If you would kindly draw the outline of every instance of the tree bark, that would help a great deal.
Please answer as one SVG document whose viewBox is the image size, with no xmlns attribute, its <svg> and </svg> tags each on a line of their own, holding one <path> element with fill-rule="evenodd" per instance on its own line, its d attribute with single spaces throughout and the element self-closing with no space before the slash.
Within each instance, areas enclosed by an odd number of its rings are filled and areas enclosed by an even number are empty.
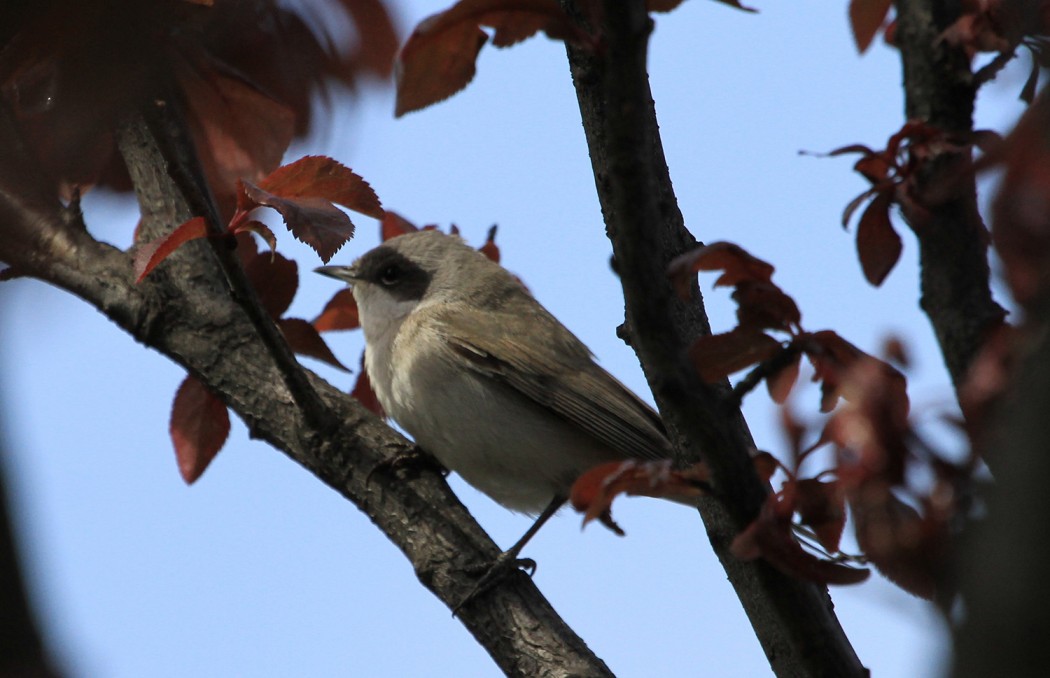
<svg viewBox="0 0 1050 678">
<path fill-rule="evenodd" d="M 923 203 L 918 211 L 904 207 L 902 213 L 918 239 L 920 251 L 921 306 L 931 322 L 956 392 L 965 381 L 970 364 L 990 332 L 1002 324 L 1005 312 L 992 298 L 988 260 L 989 235 L 977 208 L 975 179 L 969 147 L 963 151 L 942 148 L 921 166 L 914 195 Z M 898 23 L 896 42 L 901 52 L 905 95 L 905 112 L 909 120 L 921 120 L 964 141 L 973 131 L 972 117 L 976 90 L 968 56 L 962 47 L 953 47 L 939 37 L 959 15 L 960 3 L 943 0 L 896 0 Z"/>
<path fill-rule="evenodd" d="M 710 331 L 697 287 L 689 304 L 678 300 L 666 275 L 667 265 L 676 256 L 697 246 L 678 209 L 662 148 L 645 62 L 651 23 L 642 0 L 608 0 L 603 3 L 602 50 L 597 55 L 569 46 L 568 57 L 579 102 L 599 198 L 625 295 L 627 332 L 683 459 L 691 462 L 702 456 L 711 468 L 716 498 L 702 503 L 701 512 L 709 539 L 739 597 L 775 673 L 780 676 L 867 676 L 833 612 L 826 588 L 790 578 L 761 561 L 742 562 L 728 552 L 731 539 L 755 518 L 770 489 L 757 478 L 750 458 L 754 445 L 738 408 L 727 405 L 727 387 L 702 383 L 685 356 L 693 339 Z"/>
<path fill-rule="evenodd" d="M 499 552 L 437 473 L 424 467 L 395 470 L 382 462 L 411 450 L 413 446 L 350 397 L 296 364 L 300 375 L 289 380 L 243 307 L 257 302 L 254 297 L 233 299 L 214 251 L 203 241 L 190 242 L 166 260 L 141 284 L 135 284 L 131 255 L 91 238 L 77 209 L 64 209 L 35 171 L 33 161 L 23 152 L 8 118 L 0 117 L 0 243 L 0 261 L 82 297 L 138 340 L 177 362 L 203 382 L 244 420 L 252 436 L 263 439 L 292 458 L 363 511 L 410 560 L 421 582 L 452 609 L 472 590 L 477 578 L 469 573 L 470 566 L 492 562 Z M 607 667 L 557 615 L 526 574 L 517 571 L 457 611 L 458 618 L 508 676 L 611 676 Z M 166 231 L 194 215 L 173 175 L 179 177 L 178 159 L 163 154 L 171 139 L 156 140 L 156 131 L 137 119 L 121 130 L 121 145 L 143 212 L 144 232 Z M 322 412 L 304 413 L 303 404 L 312 400 L 293 397 L 288 383 L 307 383 Z"/>
</svg>

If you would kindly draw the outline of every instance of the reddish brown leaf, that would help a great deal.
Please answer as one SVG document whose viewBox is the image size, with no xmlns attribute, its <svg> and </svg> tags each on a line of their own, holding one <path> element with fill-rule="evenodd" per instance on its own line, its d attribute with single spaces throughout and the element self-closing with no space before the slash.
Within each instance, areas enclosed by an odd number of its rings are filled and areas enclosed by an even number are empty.
<svg viewBox="0 0 1050 678">
<path fill-rule="evenodd" d="M 500 48 L 512 46 L 531 37 L 542 30 L 551 38 L 572 41 L 578 44 L 586 44 L 587 38 L 568 17 L 557 2 L 549 0 L 461 0 L 461 4 L 467 3 L 479 7 L 490 5 L 498 7 L 497 11 L 486 11 L 480 15 L 480 24 L 493 29 L 492 44 Z"/>
<path fill-rule="evenodd" d="M 903 374 L 890 365 L 862 351 L 833 331 L 826 330 L 801 336 L 797 345 L 809 358 L 815 369 L 813 380 L 822 382 L 823 398 L 821 411 L 828 412 L 834 408 L 840 396 L 857 403 L 875 394 L 894 408 L 894 420 L 906 418 L 908 409 L 907 384 Z"/>
<path fill-rule="evenodd" d="M 235 250 L 241 263 L 242 267 L 246 267 L 259 253 L 258 245 L 254 238 L 246 230 L 242 230 L 234 235 L 236 246 Z"/>
<path fill-rule="evenodd" d="M 890 360 L 906 369 L 911 363 L 908 349 L 904 341 L 900 337 L 894 336 L 887 336 L 882 343 L 881 355 L 885 356 L 887 360 Z"/>
<path fill-rule="evenodd" d="M 495 224 L 489 230 L 485 243 L 478 249 L 491 260 L 497 263 L 500 261 L 500 251 L 495 242 L 497 227 Z"/>
<path fill-rule="evenodd" d="M 870 189 L 861 193 L 848 203 L 842 214 L 841 222 L 843 229 L 848 228 L 848 225 L 855 211 L 875 194 L 875 189 Z"/>
<path fill-rule="evenodd" d="M 684 0 L 647 0 L 646 5 L 647 10 L 651 12 L 667 13 L 677 8 Z M 756 13 L 757 10 L 743 5 L 737 0 L 716 0 L 716 1 L 746 12 L 752 13 Z"/>
<path fill-rule="evenodd" d="M 296 238 L 315 250 L 323 262 L 327 263 L 343 244 L 353 235 L 355 227 L 347 215 L 326 199 L 314 197 L 307 197 L 292 199 L 283 198 L 268 192 L 246 181 L 241 181 L 238 201 L 240 209 L 249 209 L 256 206 L 268 206 L 280 213 L 286 225 Z"/>
<path fill-rule="evenodd" d="M 326 305 L 319 316 L 313 322 L 313 326 L 318 332 L 355 329 L 359 327 L 360 323 L 357 305 L 351 290 L 347 288 L 336 293 Z"/>
<path fill-rule="evenodd" d="M 386 414 L 375 393 L 371 386 L 370 379 L 364 363 L 364 355 L 362 355 L 358 378 L 352 391 L 351 396 L 358 400 L 364 406 L 381 418 L 386 418 Z"/>
<path fill-rule="evenodd" d="M 798 330 L 801 319 L 800 312 L 794 300 L 773 283 L 761 281 L 743 280 L 737 284 L 732 296 L 738 305 L 737 317 L 741 328 L 772 329 L 793 333 Z"/>
<path fill-rule="evenodd" d="M 679 295 L 683 299 L 688 300 L 693 276 L 699 271 L 722 270 L 723 274 L 715 281 L 715 286 L 733 286 L 745 281 L 756 281 L 769 282 L 774 271 L 773 266 L 755 257 L 736 244 L 722 241 L 695 249 L 677 257 L 669 264 L 667 274 L 672 280 Z"/>
<path fill-rule="evenodd" d="M 173 404 L 170 423 L 170 433 L 175 450 L 180 473 L 186 484 L 191 484 L 197 480 L 223 446 L 229 434 L 230 424 L 227 408 L 206 386 L 192 376 L 188 376 L 178 388 Z"/>
<path fill-rule="evenodd" d="M 815 479 L 802 479 L 794 482 L 795 508 L 799 515 L 801 523 L 812 528 L 822 546 L 829 552 L 833 553 L 839 550 L 839 544 L 846 520 L 845 495 L 838 481 L 822 481 Z"/>
<path fill-rule="evenodd" d="M 259 188 L 276 196 L 289 199 L 320 198 L 343 206 L 349 209 L 377 219 L 382 219 L 384 215 L 379 199 L 372 188 L 362 177 L 332 158 L 324 156 L 306 156 L 298 160 L 280 167 L 259 182 Z"/>
<path fill-rule="evenodd" d="M 852 144 L 837 148 L 827 153 L 827 156 L 832 157 L 853 153 L 859 153 L 863 155 L 871 155 L 875 153 L 875 151 L 869 147 L 863 144 Z"/>
<path fill-rule="evenodd" d="M 1046 264 L 1050 251 L 1050 232 L 1046 215 L 1050 214 L 1050 142 L 1045 131 L 1050 128 L 1050 89 L 1044 88 L 1034 103 L 1022 116 L 1013 130 L 1004 141 L 1001 151 L 1001 159 L 1005 166 L 1005 174 L 993 204 L 993 234 L 997 253 L 1002 258 L 1004 276 L 1016 300 L 1024 306 L 1040 301 L 1045 290 L 1050 288 L 1050 268 Z"/>
<path fill-rule="evenodd" d="M 738 0 L 716 0 L 716 1 L 729 6 L 746 12 L 753 13 L 757 13 L 758 10 L 747 6 L 742 5 Z"/>
<path fill-rule="evenodd" d="M 445 11 L 431 16 L 417 26 L 399 54 L 396 71 L 397 89 L 396 116 L 420 109 L 445 99 L 464 88 L 474 77 L 477 55 L 489 36 L 479 26 L 484 25 L 494 28 L 493 43 L 498 46 L 513 45 L 543 29 L 550 37 L 586 42 L 585 38 L 555 0 L 461 0 Z"/>
<path fill-rule="evenodd" d="M 791 519 L 792 511 L 790 506 L 775 495 L 770 495 L 757 518 L 742 532 L 736 536 L 730 546 L 731 553 L 743 560 L 751 560 L 761 557 L 786 574 L 801 579 L 828 585 L 854 584 L 865 580 L 870 574 L 870 570 L 852 568 L 819 558 L 805 551 L 792 534 Z"/>
<path fill-rule="evenodd" d="M 354 67 L 359 67 L 370 71 L 386 81 L 392 73 L 394 61 L 399 43 L 399 39 L 384 3 L 380 0 L 339 0 L 339 3 L 354 20 L 358 42 L 344 72 L 347 79 L 354 78 Z"/>
<path fill-rule="evenodd" d="M 865 556 L 888 579 L 912 594 L 930 600 L 936 596 L 938 580 L 946 575 L 949 540 L 947 523 L 932 516 L 924 516 L 890 492 L 888 487 L 872 484 L 861 495 L 850 501 L 858 543 Z"/>
<path fill-rule="evenodd" d="M 193 104 L 188 111 L 189 123 L 205 173 L 226 217 L 230 217 L 237 193 L 237 181 L 241 179 L 258 180 L 277 167 L 294 134 L 296 117 L 289 108 L 277 101 L 240 75 L 210 57 L 200 55 L 184 63 L 179 61 L 178 80 L 185 93 L 185 99 Z"/>
<path fill-rule="evenodd" d="M 677 8 L 684 0 L 647 0 L 646 5 L 646 9 L 650 12 L 667 13 Z"/>
<path fill-rule="evenodd" d="M 617 495 L 681 498 L 699 496 L 708 485 L 710 474 L 706 464 L 699 463 L 681 471 L 673 469 L 671 460 L 642 462 L 637 460 L 628 460 L 621 462 L 609 462 L 589 469 L 575 481 L 571 490 L 570 500 L 575 510 L 584 514 L 583 525 L 597 518 L 603 518 L 602 522 L 608 527 L 612 526 L 610 510 L 612 502 Z"/>
<path fill-rule="evenodd" d="M 766 379 L 766 383 L 768 391 L 772 400 L 778 404 L 783 404 L 787 399 L 797 380 L 800 369 L 801 354 L 798 354 L 792 361 L 780 369 L 768 375 Z"/>
<path fill-rule="evenodd" d="M 689 357 L 698 373 L 703 380 L 710 382 L 718 381 L 737 371 L 769 359 L 782 349 L 781 343 L 757 329 L 737 328 L 729 332 L 699 337 L 689 349 Z"/>
<path fill-rule="evenodd" d="M 397 94 L 394 116 L 398 117 L 446 99 L 466 87 L 476 74 L 476 57 L 489 37 L 475 22 L 461 22 L 448 26 L 441 19 L 442 13 L 430 17 L 419 24 L 399 53 L 395 71 Z"/>
<path fill-rule="evenodd" d="M 381 240 L 385 242 L 390 239 L 402 235 L 419 230 L 416 226 L 400 215 L 392 211 L 388 210 L 384 213 L 381 223 Z"/>
<path fill-rule="evenodd" d="M 857 248 L 863 271 L 867 280 L 874 286 L 879 286 L 898 261 L 902 250 L 902 240 L 891 224 L 889 210 L 892 203 L 892 193 L 887 191 L 878 193 L 865 210 L 860 219 L 857 232 Z"/>
<path fill-rule="evenodd" d="M 760 451 L 753 456 L 753 462 L 756 473 L 763 482 L 768 484 L 777 470 L 781 468 L 780 462 L 774 456 L 767 452 Z"/>
<path fill-rule="evenodd" d="M 270 228 L 261 222 L 256 220 L 246 220 L 229 231 L 235 235 L 243 233 L 254 233 L 261 237 L 268 245 L 272 255 L 276 254 L 276 237 Z"/>
<path fill-rule="evenodd" d="M 855 42 L 859 53 L 864 53 L 870 45 L 878 31 L 884 22 L 892 4 L 892 0 L 851 0 L 849 8 L 850 22 Z"/>
<path fill-rule="evenodd" d="M 873 184 L 877 185 L 887 180 L 897 168 L 892 153 L 888 151 L 878 153 L 874 153 L 864 156 L 857 160 L 854 166 L 854 170 L 858 172 Z"/>
<path fill-rule="evenodd" d="M 1020 331 L 1016 327 L 1004 323 L 986 339 L 983 345 L 967 371 L 967 376 L 959 393 L 959 403 L 966 420 L 966 426 L 973 432 L 982 431 L 988 416 L 1010 383 L 1015 371 L 1018 354 L 1018 335 Z"/>
<path fill-rule="evenodd" d="M 295 353 L 311 357 L 326 363 L 346 372 L 350 372 L 334 355 L 313 325 L 304 320 L 295 318 L 285 318 L 278 320 L 277 324 L 289 345 Z"/>
<path fill-rule="evenodd" d="M 141 282 L 156 266 L 185 242 L 207 236 L 207 225 L 203 217 L 194 217 L 179 226 L 169 234 L 158 239 L 139 245 L 134 255 L 134 269 L 137 283 Z"/>
<path fill-rule="evenodd" d="M 797 471 L 799 464 L 799 459 L 803 451 L 802 446 L 802 440 L 808 428 L 796 418 L 791 408 L 785 407 L 781 407 L 779 411 L 780 424 L 781 430 L 787 440 L 788 446 L 791 453 L 791 458 L 794 460 L 793 465 Z"/>
<path fill-rule="evenodd" d="M 263 306 L 273 319 L 277 319 L 287 310 L 295 296 L 298 285 L 298 271 L 297 264 L 278 253 L 271 255 L 257 254 L 245 264 L 245 273 L 256 292 Z"/>
</svg>

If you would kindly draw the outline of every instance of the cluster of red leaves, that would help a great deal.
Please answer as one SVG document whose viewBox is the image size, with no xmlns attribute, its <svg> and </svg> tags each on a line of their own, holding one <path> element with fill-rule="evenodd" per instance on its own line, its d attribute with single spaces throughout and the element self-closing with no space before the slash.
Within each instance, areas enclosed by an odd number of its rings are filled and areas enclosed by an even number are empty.
<svg viewBox="0 0 1050 678">
<path fill-rule="evenodd" d="M 557 0 L 460 0 L 451 7 L 427 18 L 418 24 L 399 53 L 396 64 L 397 94 L 395 112 L 397 116 L 424 108 L 452 96 L 467 86 L 475 75 L 477 57 L 491 35 L 483 29 L 491 30 L 492 44 L 501 48 L 515 45 L 542 31 L 549 37 L 592 50 L 599 48 L 599 37 L 586 31 L 564 11 Z M 576 4 L 590 26 L 600 26 L 600 4 L 594 0 L 585 0 Z M 648 0 L 649 11 L 668 12 L 680 5 L 682 0 Z M 717 0 L 725 4 L 749 12 L 753 10 L 740 4 L 739 0 Z"/>
<path fill-rule="evenodd" d="M 246 232 L 255 232 L 266 240 L 273 250 L 276 246 L 276 237 L 266 225 L 250 217 L 256 208 L 267 207 L 277 211 L 292 234 L 315 250 L 326 263 L 353 234 L 355 228 L 350 218 L 333 203 L 378 219 L 385 214 L 374 191 L 364 179 L 333 159 L 322 156 L 307 156 L 281 167 L 262 179 L 257 185 L 245 180 L 238 180 L 237 208 L 224 230 L 210 229 L 203 217 L 196 217 L 182 224 L 167 235 L 142 245 L 137 249 L 134 263 L 138 282 L 142 281 L 159 263 L 188 241 L 210 236 L 229 237 Z"/>
<path fill-rule="evenodd" d="M 115 152 L 114 131 L 122 119 L 157 97 L 178 96 L 171 104 L 184 106 L 201 163 L 224 212 L 232 208 L 236 179 L 257 180 L 276 167 L 293 136 L 306 130 L 311 118 L 311 99 L 331 82 L 352 85 L 362 74 L 386 78 L 391 72 L 397 41 L 390 18 L 381 0 L 330 0 L 327 9 L 358 31 L 357 49 L 337 50 L 331 36 L 313 34 L 300 14 L 272 0 L 7 0 L 0 7 L 0 93 L 15 117 L 28 146 L 58 187 L 68 194 L 71 187 L 101 182 L 121 189 L 128 186 L 125 172 Z M 350 44 L 344 35 L 337 44 Z"/>
<path fill-rule="evenodd" d="M 347 288 L 338 292 L 332 297 L 312 324 L 314 329 L 319 332 L 356 329 L 360 327 L 358 310 L 351 289 Z M 359 375 L 351 394 L 371 411 L 381 417 L 387 416 L 372 389 L 362 354 Z M 420 229 L 403 217 L 392 211 L 385 211 L 380 224 L 381 240 L 385 241 Z M 500 251 L 495 243 L 496 225 L 489 230 L 485 243 L 478 249 L 490 259 L 498 263 L 500 259 Z M 437 225 L 426 225 L 422 230 L 435 230 Z M 458 229 L 454 224 L 451 228 L 451 234 L 458 234 Z"/>
<path fill-rule="evenodd" d="M 679 257 L 669 266 L 669 274 L 678 291 L 686 297 L 693 274 L 704 269 L 722 272 L 715 285 L 733 286 L 738 308 L 738 326 L 729 332 L 698 339 L 689 351 L 695 368 L 704 380 L 716 381 L 751 365 L 757 365 L 741 383 L 751 388 L 764 379 L 774 400 L 783 404 L 797 378 L 801 356 L 808 357 L 821 388 L 821 411 L 831 413 L 815 444 L 803 450 L 804 429 L 784 410 L 784 426 L 790 440 L 792 465 L 780 465 L 787 477 L 780 491 L 771 494 L 758 517 L 735 540 L 731 549 L 740 558 L 762 557 L 792 575 L 824 583 L 852 583 L 865 579 L 866 571 L 843 566 L 839 546 L 849 508 L 862 555 L 892 581 L 916 595 L 933 599 L 946 564 L 950 525 L 973 465 L 951 465 L 932 453 L 911 425 L 905 377 L 889 363 L 867 354 L 831 331 L 804 332 L 796 303 L 771 281 L 773 267 L 731 243 L 716 243 Z M 798 475 L 801 464 L 813 451 L 826 445 L 834 446 L 834 465 L 810 478 Z M 800 529 L 809 530 L 823 551 L 838 555 L 834 561 L 819 558 L 804 549 L 795 536 Z M 907 485 L 908 469 L 920 465 L 934 478 L 931 487 L 919 492 Z M 891 343 L 886 351 L 904 363 L 903 349 Z M 785 341 L 774 340 L 769 331 L 787 335 Z M 767 460 L 764 479 L 773 476 Z"/>
<path fill-rule="evenodd" d="M 968 139 L 958 139 L 922 121 L 914 120 L 908 122 L 888 140 L 886 148 L 877 151 L 863 144 L 853 144 L 833 150 L 827 155 L 834 156 L 856 153 L 861 155 L 853 168 L 871 183 L 871 187 L 849 202 L 843 213 L 842 224 L 845 229 L 857 209 L 866 204 L 857 226 L 857 249 L 864 276 L 874 286 L 880 285 L 898 261 L 902 250 L 901 239 L 890 220 L 890 208 L 895 204 L 905 211 L 913 228 L 919 226 L 929 217 L 929 206 L 937 204 L 952 188 L 942 183 L 919 187 L 919 174 L 924 164 L 944 154 L 968 155 L 971 145 L 981 146 L 992 143 L 998 137 L 990 132 L 976 132 Z"/>
<path fill-rule="evenodd" d="M 333 354 L 312 324 L 302 319 L 281 317 L 288 309 L 298 288 L 298 268 L 296 263 L 275 252 L 259 252 L 254 239 L 244 231 L 235 236 L 238 254 L 247 277 L 262 305 L 281 330 L 293 351 L 325 362 L 339 369 L 346 370 Z M 180 472 L 186 483 L 192 483 L 202 474 L 226 441 L 230 426 L 228 412 L 224 403 L 201 382 L 191 375 L 186 378 L 177 390 L 171 414 L 170 431 Z"/>
<path fill-rule="evenodd" d="M 622 462 L 611 462 L 593 467 L 579 477 L 574 483 L 571 490 L 570 501 L 575 510 L 584 514 L 583 521 L 584 525 L 596 519 L 609 529 L 622 537 L 625 533 L 611 518 L 611 503 L 619 495 L 685 499 L 698 496 L 709 487 L 710 471 L 702 462 L 683 470 L 674 470 L 671 460 L 653 461 L 626 460 Z"/>
</svg>

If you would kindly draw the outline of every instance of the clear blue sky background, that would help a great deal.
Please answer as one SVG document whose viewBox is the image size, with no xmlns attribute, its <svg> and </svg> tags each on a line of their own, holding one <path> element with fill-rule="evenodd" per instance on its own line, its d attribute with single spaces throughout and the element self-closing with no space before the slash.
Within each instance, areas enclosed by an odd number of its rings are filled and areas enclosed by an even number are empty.
<svg viewBox="0 0 1050 678">
<path fill-rule="evenodd" d="M 108 678 L 258 676 L 493 676 L 498 671 L 450 613 L 417 583 L 406 560 L 359 512 L 281 454 L 249 438 L 238 422 L 225 449 L 197 485 L 187 488 L 178 476 L 167 432 L 170 401 L 183 375 L 178 367 L 136 344 L 80 300 L 32 281 L 15 281 L 0 289 L 0 363 L 8 438 L 5 458 L 32 587 L 49 639 L 70 675 Z M 669 164 L 687 226 L 702 240 L 731 239 L 777 265 L 776 280 L 798 300 L 808 329 L 832 328 L 872 352 L 890 332 L 905 337 L 916 357 L 911 399 L 920 412 L 945 402 L 949 383 L 927 324 L 917 307 L 916 244 L 906 234 L 904 257 L 881 290 L 862 280 L 851 237 L 838 226 L 843 205 L 867 186 L 846 160 L 800 157 L 799 149 L 823 151 L 858 141 L 877 147 L 904 122 L 898 54 L 878 43 L 864 58 L 857 55 L 848 32 L 845 1 L 754 2 L 762 12 L 751 16 L 716 3 L 692 0 L 671 15 L 657 16 L 649 67 Z M 338 101 L 326 130 L 290 152 L 331 154 L 369 179 L 386 206 L 419 223 L 457 224 L 474 244 L 497 222 L 505 264 L 629 386 L 648 395 L 635 356 L 613 333 L 622 318 L 622 293 L 608 266 L 609 253 L 562 45 L 540 38 L 509 50 L 484 49 L 475 83 L 452 100 L 394 121 L 392 92 L 373 91 L 352 111 Z M 565 618 L 619 676 L 696 675 L 738 677 L 768 675 L 768 665 L 694 512 L 679 506 L 635 498 L 614 507 L 626 539 L 565 513 L 542 531 L 525 553 L 538 561 L 537 583 Z M 945 634 L 933 609 L 877 577 L 862 586 L 832 590 L 838 614 L 864 663 L 879 677 L 935 675 L 945 656 Z M 90 227 L 97 237 L 127 247 L 135 218 L 128 201 L 94 194 L 88 204 Z M 499 544 L 508 545 L 530 524 L 452 478 L 453 487 Z M 1000 128 L 1015 116 L 1024 67 L 1015 67 L 982 93 L 979 124 Z M 745 405 L 759 447 L 775 451 L 782 445 L 771 403 L 758 392 Z M 311 319 L 338 288 L 331 280 L 305 274 L 291 314 Z M 734 308 L 710 276 L 701 279 L 715 328 L 730 328 Z M 376 223 L 361 217 L 358 236 L 335 259 L 347 263 L 378 242 Z M 309 271 L 319 260 L 281 230 L 279 248 Z M 443 3 L 400 3 L 401 27 L 406 30 Z M 361 337 L 348 332 L 330 338 L 345 363 L 356 364 Z M 354 378 L 311 364 L 335 383 L 349 389 Z M 811 388 L 796 403 L 813 412 L 818 398 Z"/>
</svg>

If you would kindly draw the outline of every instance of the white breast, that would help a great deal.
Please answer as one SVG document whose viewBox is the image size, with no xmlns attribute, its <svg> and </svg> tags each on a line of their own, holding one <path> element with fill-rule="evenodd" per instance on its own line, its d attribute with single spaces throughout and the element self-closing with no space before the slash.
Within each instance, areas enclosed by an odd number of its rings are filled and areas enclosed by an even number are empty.
<svg viewBox="0 0 1050 678">
<path fill-rule="evenodd" d="M 620 458 L 585 433 L 507 386 L 453 362 L 457 358 L 436 335 L 408 321 L 398 329 L 395 341 L 368 347 L 366 363 L 378 397 L 385 410 L 425 449 L 451 470 L 460 474 L 466 481 L 509 509 L 538 514 L 556 494 L 565 496 L 578 475 L 595 464 Z"/>
</svg>

